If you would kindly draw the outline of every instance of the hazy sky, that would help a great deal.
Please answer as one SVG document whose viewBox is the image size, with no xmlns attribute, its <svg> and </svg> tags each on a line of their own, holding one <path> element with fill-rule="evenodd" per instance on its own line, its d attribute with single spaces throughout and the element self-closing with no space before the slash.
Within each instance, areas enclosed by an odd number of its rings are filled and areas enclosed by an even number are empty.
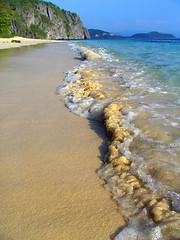
<svg viewBox="0 0 180 240">
<path fill-rule="evenodd" d="M 137 32 L 159 31 L 161 32 L 172 33 L 180 37 L 180 0 L 48 0 L 64 9 L 72 12 L 76 12 L 80 17 L 83 22 L 85 27 L 90 28 L 99 29 L 111 32 L 126 34 L 131 34 Z"/>
</svg>

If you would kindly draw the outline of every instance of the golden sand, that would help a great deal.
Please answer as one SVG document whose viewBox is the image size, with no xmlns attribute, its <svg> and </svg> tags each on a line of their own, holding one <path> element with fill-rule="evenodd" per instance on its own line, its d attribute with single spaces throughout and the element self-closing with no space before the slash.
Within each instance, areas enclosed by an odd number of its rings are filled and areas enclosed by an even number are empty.
<svg viewBox="0 0 180 240">
<path fill-rule="evenodd" d="M 99 159 L 101 154 L 99 147 L 102 145 L 104 134 L 101 124 L 94 124 L 69 112 L 55 93 L 57 86 L 61 84 L 64 76 L 63 71 L 70 69 L 77 63 L 67 45 L 63 44 L 52 44 L 40 47 L 36 46 L 27 48 L 1 50 L 0 60 L 1 102 L 0 112 L 1 116 L 1 141 L 0 146 L 1 158 L 0 179 L 1 183 L 0 208 L 1 215 L 0 234 L 0 240 L 32 240 L 45 239 L 78 240 L 82 239 L 95 240 L 101 240 L 110 239 L 123 223 L 121 215 L 118 211 L 116 204 L 110 198 L 110 194 L 101 187 L 102 182 L 95 171 L 101 164 Z"/>
<path fill-rule="evenodd" d="M 0 38 L 0 49 L 16 48 L 18 47 L 34 45 L 45 43 L 49 43 L 62 42 L 66 42 L 64 41 L 56 40 L 40 39 L 25 38 L 23 37 L 16 36 L 12 38 Z"/>
</svg>

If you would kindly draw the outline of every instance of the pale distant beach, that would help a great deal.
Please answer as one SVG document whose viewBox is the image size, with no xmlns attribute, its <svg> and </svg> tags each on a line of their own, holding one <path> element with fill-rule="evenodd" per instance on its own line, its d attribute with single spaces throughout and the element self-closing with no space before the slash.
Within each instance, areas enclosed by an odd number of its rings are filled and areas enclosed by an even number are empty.
<svg viewBox="0 0 180 240">
<path fill-rule="evenodd" d="M 8 38 L 0 38 L 0 49 L 17 48 L 17 47 L 28 46 L 40 44 L 47 43 L 64 42 L 66 41 L 60 40 L 56 40 L 40 39 L 24 38 L 25 37 L 14 36 L 16 37 Z"/>
<path fill-rule="evenodd" d="M 0 145 L 1 157 L 0 179 L 1 185 L 0 209 L 1 213 L 0 240 L 10 239 L 14 240 L 55 239 L 67 240 L 74 239 L 96 239 L 100 240 L 111 239 L 115 236 L 124 222 L 117 206 L 110 198 L 110 194 L 102 188 L 103 181 L 99 179 L 96 170 L 100 167 L 103 153 L 102 145 L 105 135 L 102 125 L 70 113 L 56 93 L 56 88 L 63 83 L 64 73 L 79 63 L 74 54 L 66 43 L 58 43 L 19 48 L 14 47 L 50 42 L 48 41 L 18 38 L 22 43 L 12 43 L 10 39 L 0 39 L 0 49 L 13 47 L 12 49 L 0 50 L 0 80 L 1 88 L 0 92 L 1 104 L 0 108 L 1 120 L 1 141 Z"/>
</svg>

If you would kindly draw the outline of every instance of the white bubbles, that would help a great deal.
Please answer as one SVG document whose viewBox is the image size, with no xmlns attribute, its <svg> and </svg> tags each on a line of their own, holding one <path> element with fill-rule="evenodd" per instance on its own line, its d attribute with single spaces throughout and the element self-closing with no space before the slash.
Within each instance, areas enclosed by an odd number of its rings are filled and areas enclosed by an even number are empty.
<svg viewBox="0 0 180 240">
<path fill-rule="evenodd" d="M 139 183 L 132 183 L 139 187 L 145 188 L 149 191 L 161 194 L 171 202 L 172 210 L 179 211 L 179 194 L 173 189 L 177 189 L 178 168 L 180 163 L 177 158 L 179 151 L 179 138 L 180 134 L 179 129 L 180 117 L 178 120 L 179 108 L 173 103 L 177 104 L 176 97 L 171 90 L 161 86 L 157 86 L 151 78 L 146 74 L 146 70 L 138 69 L 138 65 L 134 66 L 132 62 L 122 61 L 118 61 L 104 48 L 96 49 L 95 53 L 93 49 L 81 47 L 80 49 L 82 57 L 85 60 L 72 70 L 68 72 L 65 81 L 67 82 L 56 90 L 63 98 L 67 107 L 73 112 L 83 117 L 102 121 L 104 117 L 104 109 L 111 103 L 116 103 L 122 106 L 119 115 L 117 115 L 116 124 L 112 122 L 111 128 L 117 124 L 121 130 L 128 134 L 117 143 L 114 153 L 118 152 L 119 156 L 124 156 L 131 163 L 123 169 L 130 169 L 127 175 L 131 173 L 138 179 Z M 163 239 L 161 230 L 161 226 L 156 226 L 147 212 L 146 205 L 142 211 L 145 214 L 139 218 L 139 214 L 140 210 L 136 203 L 131 196 L 133 191 L 133 186 L 128 186 L 126 181 L 119 178 L 119 171 L 121 171 L 121 166 L 114 171 L 113 164 L 111 161 L 98 171 L 99 176 L 106 181 L 104 187 L 112 193 L 114 198 L 120 206 L 124 208 L 123 213 L 129 220 L 133 216 L 134 225 L 132 223 L 125 227 L 115 239 L 127 239 L 154 240 Z M 138 226 L 143 220 L 145 225 Z M 139 206 L 142 208 L 141 201 Z"/>
<path fill-rule="evenodd" d="M 128 240 L 126 239 L 130 240 L 134 240 L 139 239 L 139 234 L 137 230 L 133 228 L 129 227 L 127 227 L 123 229 L 115 238 L 115 240 Z M 148 239 L 143 239 L 146 240 Z"/>
</svg>

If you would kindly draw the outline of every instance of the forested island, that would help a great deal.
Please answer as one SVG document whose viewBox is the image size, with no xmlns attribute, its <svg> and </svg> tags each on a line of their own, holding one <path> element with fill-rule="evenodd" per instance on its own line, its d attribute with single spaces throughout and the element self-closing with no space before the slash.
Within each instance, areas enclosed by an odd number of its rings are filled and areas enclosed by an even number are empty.
<svg viewBox="0 0 180 240">
<path fill-rule="evenodd" d="M 161 39 L 159 40 L 166 39 L 176 39 L 176 37 L 174 35 L 170 34 L 162 33 L 154 31 L 147 33 L 138 33 L 131 36 L 123 36 L 115 34 L 109 32 L 96 29 L 89 29 L 90 37 L 92 39 L 148 39 Z"/>
</svg>

